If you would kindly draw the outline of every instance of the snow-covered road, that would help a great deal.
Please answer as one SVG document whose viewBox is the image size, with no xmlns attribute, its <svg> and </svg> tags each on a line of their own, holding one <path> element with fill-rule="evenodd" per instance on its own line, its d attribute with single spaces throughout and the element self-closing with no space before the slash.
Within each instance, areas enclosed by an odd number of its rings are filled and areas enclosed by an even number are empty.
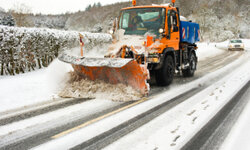
<svg viewBox="0 0 250 150">
<path fill-rule="evenodd" d="M 65 134 L 44 140 L 44 139 L 34 145 L 30 145 L 31 147 L 52 140 L 36 148 L 41 149 L 52 149 L 56 148 L 67 149 L 75 146 L 104 132 L 112 129 L 118 125 L 132 119 L 138 115 L 160 105 L 185 92 L 194 89 L 199 89 L 193 95 L 183 102 L 181 101 L 159 116 L 148 123 L 139 127 L 139 128 L 125 136 L 106 148 L 107 149 L 115 149 L 123 147 L 125 149 L 152 149 L 156 148 L 165 149 L 179 149 L 214 115 L 218 112 L 243 85 L 250 79 L 248 67 L 250 65 L 248 52 L 229 52 L 215 48 L 213 44 L 200 43 L 199 46 L 198 55 L 200 62 L 196 76 L 189 79 L 177 78 L 171 86 L 164 88 L 158 88 L 156 87 L 152 89 L 153 93 L 148 99 L 143 99 L 135 104 L 117 102 L 113 102 L 105 98 L 92 100 L 70 106 L 23 120 L 2 126 L 0 126 L 0 148 L 14 142 L 18 138 L 22 145 L 22 138 L 32 138 L 32 135 L 37 136 L 36 133 L 49 132 L 56 134 L 70 130 Z M 49 68 L 26 74 L 15 77 L 0 77 L 1 90 L 5 92 L 0 94 L 1 102 L 0 115 L 6 114 L 9 110 L 20 107 L 24 110 L 28 105 L 46 101 L 53 97 L 57 98 L 56 94 L 65 79 L 65 74 L 72 68 L 65 64 L 55 61 Z M 78 120 L 82 120 L 83 124 L 89 123 L 81 127 L 81 121 L 68 127 L 57 130 L 49 130 Z M 111 111 L 105 111 L 106 114 L 88 117 L 96 113 L 104 111 L 110 108 Z M 126 108 L 119 111 L 111 109 L 113 106 L 118 110 L 125 106 Z M 101 117 L 101 119 L 95 119 Z"/>
</svg>

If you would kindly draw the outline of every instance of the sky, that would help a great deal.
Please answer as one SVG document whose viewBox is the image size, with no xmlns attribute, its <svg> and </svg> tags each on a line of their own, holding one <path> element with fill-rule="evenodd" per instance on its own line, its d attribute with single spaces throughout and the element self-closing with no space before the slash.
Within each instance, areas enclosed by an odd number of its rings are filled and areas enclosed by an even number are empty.
<svg viewBox="0 0 250 150">
<path fill-rule="evenodd" d="M 86 7 L 90 4 L 101 2 L 102 5 L 112 4 L 113 3 L 129 1 L 130 0 L 0 0 L 0 7 L 4 9 L 6 11 L 14 7 L 13 6 L 13 5 L 17 5 L 24 4 L 29 7 L 32 13 L 52 14 L 57 14 L 69 12 L 76 12 L 79 10 L 85 10 Z"/>
</svg>

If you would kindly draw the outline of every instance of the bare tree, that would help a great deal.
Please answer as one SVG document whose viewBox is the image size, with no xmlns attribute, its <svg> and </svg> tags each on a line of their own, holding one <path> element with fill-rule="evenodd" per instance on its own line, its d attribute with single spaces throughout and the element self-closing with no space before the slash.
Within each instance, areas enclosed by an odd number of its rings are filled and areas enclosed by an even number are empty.
<svg viewBox="0 0 250 150">
<path fill-rule="evenodd" d="M 28 27 L 33 25 L 33 23 L 29 22 L 28 18 L 27 17 L 31 12 L 31 8 L 26 5 L 22 3 L 18 3 L 14 4 L 12 8 L 11 7 L 10 12 L 14 18 L 16 22 L 16 25 L 19 26 L 24 26 Z"/>
</svg>

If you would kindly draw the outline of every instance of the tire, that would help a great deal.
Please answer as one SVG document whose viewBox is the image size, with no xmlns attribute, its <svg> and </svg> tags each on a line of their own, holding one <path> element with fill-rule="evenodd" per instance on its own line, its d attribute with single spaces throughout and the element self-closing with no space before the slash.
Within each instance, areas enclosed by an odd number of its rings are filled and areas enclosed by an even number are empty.
<svg viewBox="0 0 250 150">
<path fill-rule="evenodd" d="M 175 70 L 175 66 L 174 61 L 172 56 L 168 55 L 167 55 L 164 61 L 163 67 L 155 72 L 155 79 L 158 86 L 166 86 L 172 83 L 174 76 Z"/>
<path fill-rule="evenodd" d="M 183 69 L 182 72 L 183 76 L 186 77 L 190 77 L 194 76 L 194 73 L 196 69 L 197 65 L 197 60 L 194 52 L 193 51 L 190 55 L 189 60 L 189 65 L 187 69 Z"/>
</svg>

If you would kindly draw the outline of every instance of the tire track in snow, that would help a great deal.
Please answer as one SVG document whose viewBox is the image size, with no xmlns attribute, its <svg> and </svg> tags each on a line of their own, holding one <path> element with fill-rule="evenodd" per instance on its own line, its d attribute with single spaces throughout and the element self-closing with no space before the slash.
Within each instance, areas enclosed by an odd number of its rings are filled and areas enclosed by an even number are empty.
<svg viewBox="0 0 250 150">
<path fill-rule="evenodd" d="M 12 133 L 8 135 L 1 136 L 0 139 L 0 150 L 5 149 L 29 149 L 33 147 L 41 144 L 50 140 L 51 136 L 53 136 L 64 131 L 72 128 L 81 124 L 89 121 L 108 113 L 118 109 L 127 105 L 131 104 L 133 102 L 128 102 L 120 104 L 101 110 L 97 110 L 97 111 L 86 116 L 82 115 L 82 113 L 78 113 L 78 117 L 73 114 L 72 114 L 70 119 L 69 117 L 71 116 L 64 116 L 62 121 L 62 117 L 58 118 L 57 120 L 53 120 L 40 124 L 21 130 Z"/>
<path fill-rule="evenodd" d="M 20 110 L 15 112 L 15 111 L 11 113 L 8 113 L 4 115 L 0 116 L 0 126 L 6 125 L 14 122 L 26 119 L 43 114 L 47 113 L 63 108 L 73 105 L 81 103 L 85 101 L 90 100 L 90 98 L 81 98 L 77 99 L 73 99 L 58 101 L 48 104 L 35 106 L 33 107 L 28 108 L 24 107 L 24 108 Z"/>
<path fill-rule="evenodd" d="M 216 150 L 220 148 L 220 146 L 230 131 L 239 116 L 248 102 L 248 98 L 244 97 L 244 95 L 250 91 L 250 81 L 249 81 L 220 111 L 195 135 L 187 144 L 183 146 L 181 150 L 200 149 L 204 149 L 204 150 L 208 149 L 212 150 L 212 149 Z"/>
</svg>

